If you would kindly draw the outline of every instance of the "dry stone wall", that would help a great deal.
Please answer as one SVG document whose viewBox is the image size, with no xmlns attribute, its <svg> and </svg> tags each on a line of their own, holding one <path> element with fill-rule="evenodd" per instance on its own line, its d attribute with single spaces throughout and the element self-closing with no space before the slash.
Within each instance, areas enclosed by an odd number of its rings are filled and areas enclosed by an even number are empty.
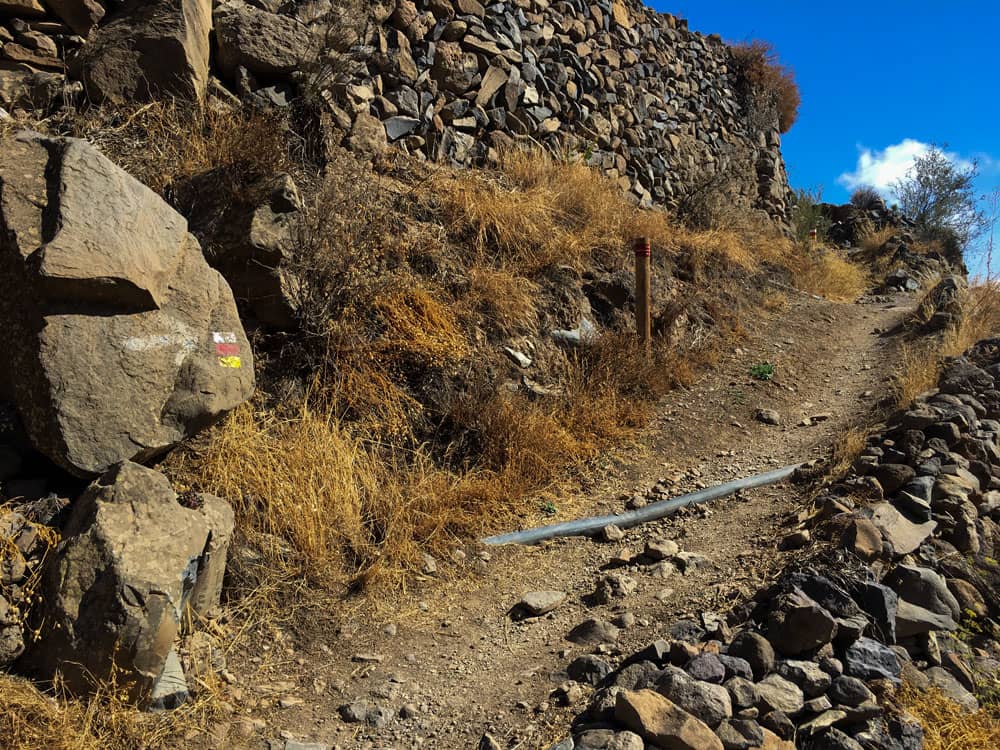
<svg viewBox="0 0 1000 750">
<path fill-rule="evenodd" d="M 775 218 L 785 218 L 789 195 L 775 112 L 749 106 L 730 67 L 730 50 L 720 37 L 690 31 L 685 20 L 650 10 L 635 0 L 508 0 L 486 4 L 473 0 L 386 0 L 364 4 L 368 21 L 343 20 L 340 3 L 321 0 L 286 2 L 267 0 L 156 0 L 151 3 L 100 3 L 95 0 L 0 2 L 0 106 L 9 110 L 42 106 L 82 95 L 119 102 L 163 95 L 189 97 L 228 96 L 218 84 L 262 107 L 286 107 L 308 98 L 321 100 L 325 118 L 344 134 L 342 144 L 356 151 L 374 153 L 391 144 L 436 161 L 472 164 L 488 160 L 516 141 L 535 142 L 560 153 L 581 155 L 641 202 L 686 208 L 693 202 L 724 201 L 727 206 L 762 209 Z"/>
<path fill-rule="evenodd" d="M 743 103 L 729 68 L 730 48 L 716 35 L 707 36 L 689 30 L 685 20 L 652 11 L 639 3 L 604 0 L 512 0 L 484 5 L 474 0 L 401 0 L 393 12 L 352 51 L 363 67 L 343 92 L 341 119 L 360 143 L 377 117 L 389 141 L 436 159 L 467 163 L 485 158 L 514 139 L 532 139 L 558 152 L 580 153 L 643 203 L 679 204 L 701 194 L 725 192 L 728 200 L 778 216 L 785 215 L 788 191 L 775 112 L 751 112 Z"/>
</svg>

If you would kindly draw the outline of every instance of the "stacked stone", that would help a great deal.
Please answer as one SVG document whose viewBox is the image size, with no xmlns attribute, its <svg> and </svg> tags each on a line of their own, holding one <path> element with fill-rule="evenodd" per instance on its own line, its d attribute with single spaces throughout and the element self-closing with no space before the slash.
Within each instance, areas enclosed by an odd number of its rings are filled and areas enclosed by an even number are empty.
<svg viewBox="0 0 1000 750">
<path fill-rule="evenodd" d="M 90 99 L 122 102 L 166 94 L 191 98 L 225 94 L 213 75 L 246 100 L 265 107 L 286 107 L 305 93 L 322 95 L 349 148 L 371 153 L 390 143 L 430 159 L 465 165 L 481 162 L 517 140 L 581 155 L 643 204 L 677 205 L 684 197 L 711 188 L 726 195 L 727 203 L 784 219 L 789 195 L 775 113 L 746 112 L 729 69 L 730 50 L 717 35 L 707 36 L 688 30 L 686 21 L 649 10 L 635 0 L 511 0 L 484 5 L 476 0 L 392 0 L 368 6 L 369 22 L 346 51 L 330 56 L 331 3 L 324 0 L 296 3 L 193 0 L 129 3 L 109 14 L 97 0 L 0 0 L 0 107 L 38 109 L 69 101 L 85 88 Z M 335 86 L 323 61 L 347 57 L 352 72 Z M 67 88 L 63 76 L 66 68 L 77 82 Z"/>
<path fill-rule="evenodd" d="M 574 722 L 573 737 L 555 747 L 581 750 L 614 747 L 639 749 L 650 745 L 688 750 L 748 750 L 752 748 L 920 748 L 922 735 L 919 725 L 886 712 L 879 699 L 895 693 L 903 671 L 901 656 L 880 640 L 884 631 L 892 628 L 896 596 L 890 588 L 866 580 L 863 569 L 844 584 L 811 570 L 786 575 L 779 583 L 759 593 L 746 625 L 735 634 L 717 617 L 678 621 L 667 629 L 663 638 L 625 659 L 617 669 L 595 664 L 596 656 L 581 656 L 566 670 L 597 688 L 590 706 Z"/>
<path fill-rule="evenodd" d="M 736 175 L 734 200 L 748 207 L 762 207 L 775 216 L 784 216 L 788 189 L 776 125 L 755 133 L 740 104 L 728 69 L 729 49 L 719 38 L 689 31 L 685 20 L 653 12 L 634 2 L 520 0 L 483 5 L 475 0 L 401 0 L 392 15 L 353 50 L 362 67 L 338 104 L 341 123 L 362 140 L 378 119 L 389 141 L 434 159 L 469 164 L 518 139 L 531 139 L 559 152 L 577 151 L 642 202 L 669 204 L 724 172 Z"/>
</svg>

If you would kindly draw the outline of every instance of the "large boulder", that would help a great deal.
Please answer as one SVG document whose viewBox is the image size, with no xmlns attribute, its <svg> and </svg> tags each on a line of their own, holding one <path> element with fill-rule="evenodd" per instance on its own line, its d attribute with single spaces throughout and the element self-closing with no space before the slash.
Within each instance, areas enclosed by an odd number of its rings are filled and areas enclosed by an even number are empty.
<svg viewBox="0 0 1000 750">
<path fill-rule="evenodd" d="M 81 76 L 88 94 L 93 99 L 119 103 L 153 98 L 158 95 L 168 94 L 199 101 L 204 95 L 209 75 L 209 37 L 212 26 L 211 0 L 130 0 L 109 21 L 93 32 L 72 65 L 74 72 Z"/>
<path fill-rule="evenodd" d="M 235 78 L 240 67 L 257 76 L 283 76 L 300 69 L 318 54 L 320 43 L 307 26 L 291 16 L 274 14 L 238 0 L 230 0 L 219 5 L 214 11 L 215 35 L 219 69 L 229 79 Z"/>
<path fill-rule="evenodd" d="M 60 543 L 42 581 L 41 637 L 21 661 L 30 672 L 48 678 L 60 671 L 72 692 L 85 693 L 117 669 L 126 682 L 134 683 L 132 698 L 144 702 L 161 675 L 179 630 L 183 611 L 201 575 L 213 576 L 224 560 L 208 557 L 215 518 L 199 509 L 182 507 L 165 476 L 131 462 L 121 463 L 95 481 L 74 504 Z"/>
<path fill-rule="evenodd" d="M 183 218 L 150 190 L 120 169 L 84 140 L 49 138 L 26 132 L 0 142 L 0 282 L 8 292 L 0 300 L 0 338 L 7 356 L 0 382 L 17 407 L 35 448 L 77 476 L 95 476 L 121 460 L 147 461 L 225 415 L 252 394 L 254 379 L 251 353 L 229 287 L 219 273 L 209 267 Z"/>
<path fill-rule="evenodd" d="M 188 187 L 192 208 L 189 217 L 191 230 L 201 241 L 210 264 L 221 272 L 231 287 L 241 309 L 267 328 L 283 330 L 294 326 L 297 282 L 288 266 L 300 234 L 303 205 L 296 186 L 289 175 L 281 174 L 261 180 L 248 188 L 241 200 L 233 200 L 229 192 L 213 189 L 218 176 L 212 171 L 194 178 Z"/>
<path fill-rule="evenodd" d="M 78 35 L 86 37 L 104 16 L 106 12 L 104 6 L 95 0 L 45 0 L 48 7 L 58 16 Z"/>
</svg>

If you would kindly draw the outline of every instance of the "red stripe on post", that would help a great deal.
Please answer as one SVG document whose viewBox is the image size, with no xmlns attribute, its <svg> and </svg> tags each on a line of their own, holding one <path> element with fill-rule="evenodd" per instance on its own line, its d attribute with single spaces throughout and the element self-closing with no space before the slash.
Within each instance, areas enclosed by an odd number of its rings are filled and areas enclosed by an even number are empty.
<svg viewBox="0 0 1000 750">
<path fill-rule="evenodd" d="M 639 238 L 634 241 L 634 250 L 636 257 L 651 257 L 651 243 L 649 239 L 643 238 Z"/>
<path fill-rule="evenodd" d="M 227 344 L 217 343 L 215 346 L 216 353 L 220 356 L 238 356 L 240 352 L 239 351 L 239 344 Z"/>
</svg>

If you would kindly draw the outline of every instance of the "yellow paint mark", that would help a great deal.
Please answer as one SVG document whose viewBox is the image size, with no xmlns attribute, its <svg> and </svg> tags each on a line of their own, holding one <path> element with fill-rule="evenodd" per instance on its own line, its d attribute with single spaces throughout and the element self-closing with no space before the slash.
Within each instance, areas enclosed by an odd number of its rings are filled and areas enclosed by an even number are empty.
<svg viewBox="0 0 1000 750">
<path fill-rule="evenodd" d="M 227 356 L 225 357 L 220 357 L 219 362 L 222 367 L 237 369 L 241 369 L 242 365 L 241 358 L 236 356 Z"/>
</svg>

